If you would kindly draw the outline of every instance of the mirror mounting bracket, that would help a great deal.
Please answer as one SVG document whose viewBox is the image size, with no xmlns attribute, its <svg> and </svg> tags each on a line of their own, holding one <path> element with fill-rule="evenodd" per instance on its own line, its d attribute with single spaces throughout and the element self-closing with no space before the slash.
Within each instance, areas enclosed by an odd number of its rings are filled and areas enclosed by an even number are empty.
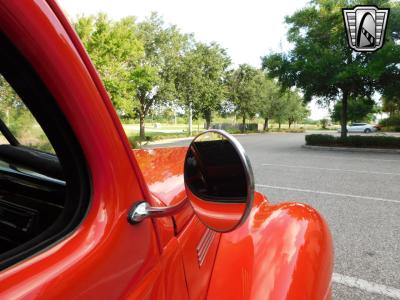
<svg viewBox="0 0 400 300">
<path fill-rule="evenodd" d="M 140 201 L 134 204 L 128 213 L 128 222 L 131 224 L 137 224 L 147 218 L 156 218 L 170 216 L 175 214 L 182 210 L 188 203 L 187 198 L 178 204 L 173 206 L 161 207 L 152 207 L 148 202 L 144 201 Z"/>
</svg>

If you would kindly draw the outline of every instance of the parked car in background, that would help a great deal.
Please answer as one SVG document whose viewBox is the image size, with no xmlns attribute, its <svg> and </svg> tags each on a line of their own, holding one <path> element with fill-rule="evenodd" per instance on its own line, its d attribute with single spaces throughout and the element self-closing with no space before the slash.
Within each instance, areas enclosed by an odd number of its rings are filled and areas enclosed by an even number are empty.
<svg viewBox="0 0 400 300">
<path fill-rule="evenodd" d="M 374 125 L 369 124 L 365 123 L 353 123 L 347 126 L 347 131 L 350 133 L 370 133 L 378 131 L 378 128 Z M 340 133 L 341 131 L 340 127 L 337 131 Z"/>
<path fill-rule="evenodd" d="M 330 299 L 333 264 L 333 250 L 331 234 L 323 216 L 309 205 L 293 202 L 273 204 L 263 195 L 255 190 L 255 182 L 249 160 L 239 142 L 224 131 L 213 130 L 203 133 L 194 139 L 189 147 L 132 150 L 117 114 L 104 87 L 79 38 L 54 0 L 0 1 L 0 83 L 7 88 L 9 99 L 1 95 L 0 131 L 2 135 L 0 149 L 0 299 L 166 299 Z M 31 121 L 28 126 L 8 120 L 4 111 L 24 107 L 24 122 Z M 26 130 L 16 131 L 21 126 L 35 129 L 37 137 L 26 136 Z M 42 136 L 47 136 L 50 145 L 39 141 Z"/>
</svg>

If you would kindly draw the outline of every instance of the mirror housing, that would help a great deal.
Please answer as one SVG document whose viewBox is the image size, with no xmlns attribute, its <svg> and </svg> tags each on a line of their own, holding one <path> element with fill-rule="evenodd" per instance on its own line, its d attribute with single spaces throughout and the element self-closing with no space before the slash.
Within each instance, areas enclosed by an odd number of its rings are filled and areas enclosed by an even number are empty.
<svg viewBox="0 0 400 300">
<path fill-rule="evenodd" d="M 243 148 L 236 138 L 224 131 L 220 130 L 208 130 L 194 138 L 189 147 L 184 164 L 184 176 L 186 192 L 189 200 L 196 214 L 202 223 L 211 229 L 220 232 L 226 232 L 234 230 L 246 220 L 252 207 L 254 195 L 254 178 L 250 162 Z"/>
<path fill-rule="evenodd" d="M 159 218 L 174 215 L 183 209 L 189 201 L 201 222 L 211 229 L 218 232 L 229 232 L 241 225 L 247 219 L 252 207 L 254 195 L 254 178 L 250 162 L 241 144 L 232 136 L 225 131 L 217 130 L 210 130 L 196 136 L 191 143 L 185 157 L 184 166 L 184 178 L 185 188 L 188 199 L 173 206 L 163 207 L 151 207 L 147 201 L 140 201 L 134 204 L 128 213 L 127 219 L 130 224 L 135 225 L 148 218 Z"/>
</svg>

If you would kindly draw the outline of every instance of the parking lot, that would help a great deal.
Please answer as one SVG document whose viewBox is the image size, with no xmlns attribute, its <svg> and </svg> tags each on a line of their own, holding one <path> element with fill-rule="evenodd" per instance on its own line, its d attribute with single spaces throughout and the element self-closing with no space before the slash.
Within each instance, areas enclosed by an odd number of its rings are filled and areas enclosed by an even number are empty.
<svg viewBox="0 0 400 300">
<path fill-rule="evenodd" d="M 335 261 L 333 281 L 333 299 L 400 299 L 400 154 L 344 152 L 305 149 L 300 147 L 304 142 L 304 134 L 257 134 L 237 137 L 247 151 L 252 163 L 257 185 L 257 190 L 265 194 L 272 203 L 287 201 L 297 201 L 310 204 L 322 213 L 329 225 L 333 235 L 335 251 Z M 188 141 L 181 141 L 179 145 L 188 144 Z M 169 146 L 174 144 L 163 144 Z"/>
</svg>

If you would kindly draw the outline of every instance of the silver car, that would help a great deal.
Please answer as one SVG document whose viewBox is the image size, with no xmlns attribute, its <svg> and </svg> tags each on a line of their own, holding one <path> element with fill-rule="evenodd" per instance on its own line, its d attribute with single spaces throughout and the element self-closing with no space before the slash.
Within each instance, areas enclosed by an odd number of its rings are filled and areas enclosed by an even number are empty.
<svg viewBox="0 0 400 300">
<path fill-rule="evenodd" d="M 347 126 L 347 131 L 350 133 L 361 133 L 361 132 L 365 133 L 369 133 L 376 132 L 377 130 L 377 128 L 373 125 L 372 125 L 365 123 L 353 123 Z M 341 132 L 341 129 L 338 129 L 338 132 Z"/>
</svg>

